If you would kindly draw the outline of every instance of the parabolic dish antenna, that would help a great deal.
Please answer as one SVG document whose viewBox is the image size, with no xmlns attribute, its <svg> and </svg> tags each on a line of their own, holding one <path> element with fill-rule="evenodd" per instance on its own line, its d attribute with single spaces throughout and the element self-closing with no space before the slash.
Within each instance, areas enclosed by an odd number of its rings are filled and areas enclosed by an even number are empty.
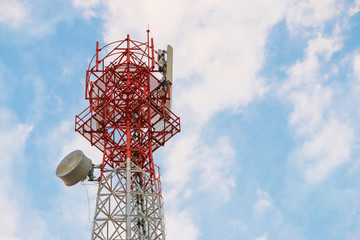
<svg viewBox="0 0 360 240">
<path fill-rule="evenodd" d="M 89 172 L 90 169 L 92 164 L 91 160 L 85 156 L 83 152 L 80 150 L 75 150 L 69 154 L 61 161 L 56 170 L 56 174 L 67 186 L 71 186 L 74 185 L 80 181 L 85 180 L 86 177 Z"/>
</svg>

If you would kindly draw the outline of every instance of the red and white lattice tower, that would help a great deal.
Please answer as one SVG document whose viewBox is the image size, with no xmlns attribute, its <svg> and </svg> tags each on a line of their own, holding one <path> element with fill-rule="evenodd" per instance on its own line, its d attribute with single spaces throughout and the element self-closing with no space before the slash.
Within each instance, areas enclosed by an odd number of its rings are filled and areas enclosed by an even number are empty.
<svg viewBox="0 0 360 240">
<path fill-rule="evenodd" d="M 92 239 L 165 239 L 165 231 L 159 167 L 154 164 L 153 152 L 180 131 L 180 118 L 171 112 L 172 64 L 172 48 L 169 44 L 166 50 L 154 50 L 153 38 L 149 39 L 149 29 L 147 35 L 147 42 L 140 42 L 132 40 L 128 35 L 126 39 L 111 43 L 100 49 L 97 42 L 96 52 L 86 73 L 85 97 L 91 105 L 75 118 L 75 130 L 85 137 L 91 144 L 103 152 L 103 156 L 98 183 L 98 189 L 92 234 Z"/>
</svg>

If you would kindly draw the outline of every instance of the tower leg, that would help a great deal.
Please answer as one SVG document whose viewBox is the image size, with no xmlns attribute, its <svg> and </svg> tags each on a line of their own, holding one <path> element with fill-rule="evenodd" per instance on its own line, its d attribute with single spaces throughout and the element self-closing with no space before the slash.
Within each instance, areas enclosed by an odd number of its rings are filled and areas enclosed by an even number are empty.
<svg viewBox="0 0 360 240">
<path fill-rule="evenodd" d="M 131 171 L 130 173 L 131 167 L 130 162 L 130 158 L 127 158 L 126 161 L 126 237 L 127 239 L 131 239 L 131 204 L 130 206 L 131 200 Z"/>
</svg>

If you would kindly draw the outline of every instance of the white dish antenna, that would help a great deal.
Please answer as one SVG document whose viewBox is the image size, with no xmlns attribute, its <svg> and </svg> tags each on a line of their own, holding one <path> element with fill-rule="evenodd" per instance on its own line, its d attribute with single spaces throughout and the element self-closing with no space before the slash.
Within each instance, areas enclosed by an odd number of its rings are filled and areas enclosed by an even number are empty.
<svg viewBox="0 0 360 240">
<path fill-rule="evenodd" d="M 75 150 L 69 154 L 61 161 L 56 170 L 56 174 L 63 182 L 64 180 L 65 185 L 70 186 L 74 185 L 80 181 L 81 181 L 85 180 L 91 168 L 92 163 L 90 159 L 86 157 L 82 151 L 80 150 Z"/>
</svg>

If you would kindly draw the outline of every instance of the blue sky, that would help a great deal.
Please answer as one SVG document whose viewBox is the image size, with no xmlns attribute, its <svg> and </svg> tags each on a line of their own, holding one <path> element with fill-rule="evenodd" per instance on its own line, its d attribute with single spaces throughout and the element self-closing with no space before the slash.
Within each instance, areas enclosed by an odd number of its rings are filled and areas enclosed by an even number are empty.
<svg viewBox="0 0 360 240">
<path fill-rule="evenodd" d="M 161 0 L 149 1 L 89 0 L 45 1 L 0 0 L 0 150 L 1 154 L 0 181 L 0 238 L 5 240 L 26 239 L 89 239 L 97 187 L 87 184 L 90 206 L 85 188 L 80 184 L 68 189 L 55 175 L 55 169 L 59 161 L 72 150 L 80 149 L 95 162 L 101 161 L 102 153 L 93 148 L 78 134 L 74 133 L 74 117 L 87 106 L 84 96 L 85 71 L 99 41 L 101 45 L 130 36 L 138 41 L 145 41 L 148 23 L 157 48 L 165 48 L 168 43 L 174 47 L 174 67 L 173 110 L 182 120 L 182 131 L 154 155 L 155 161 L 161 168 L 165 205 L 167 235 L 169 240 L 244 240 L 360 240 L 360 155 L 359 146 L 360 126 L 360 1 L 321 0 L 250 0 L 202 1 L 198 0 L 170 1 Z"/>
</svg>

